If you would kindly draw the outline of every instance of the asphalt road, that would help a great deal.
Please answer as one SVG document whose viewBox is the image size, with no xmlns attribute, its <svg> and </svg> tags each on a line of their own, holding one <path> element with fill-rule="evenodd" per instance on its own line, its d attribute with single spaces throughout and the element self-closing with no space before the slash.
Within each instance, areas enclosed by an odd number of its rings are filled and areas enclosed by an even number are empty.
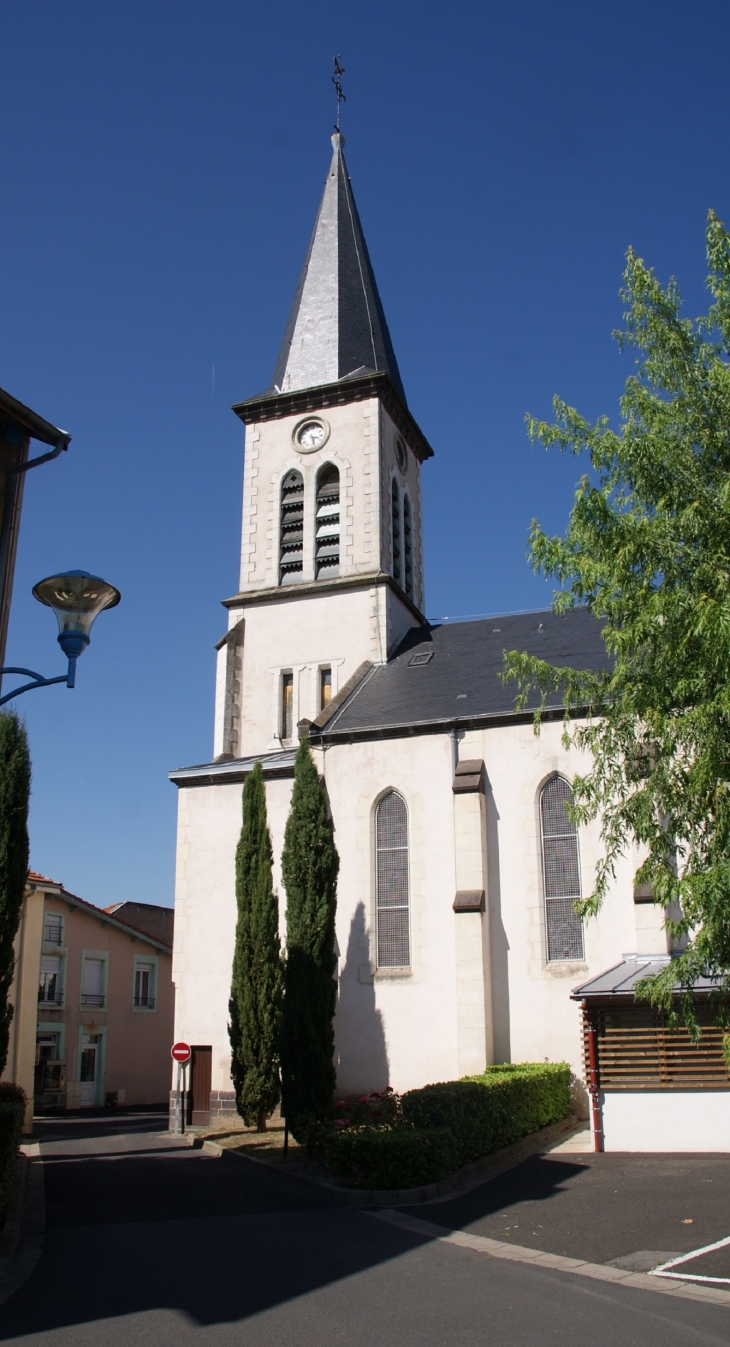
<svg viewBox="0 0 730 1347">
<path fill-rule="evenodd" d="M 0 1341 L 32 1347 L 129 1347 L 142 1343 L 162 1347 L 258 1347 L 282 1343 L 305 1347 L 411 1347 L 558 1344 L 562 1347 L 678 1347 L 729 1342 L 730 1310 L 487 1257 L 471 1250 L 426 1239 L 357 1211 L 331 1205 L 326 1193 L 234 1157 L 214 1158 L 181 1146 L 163 1132 L 166 1119 L 120 1118 L 50 1120 L 40 1125 L 47 1205 L 46 1248 L 31 1277 L 0 1310 Z M 601 1168 L 571 1157 L 568 1174 L 557 1170 L 530 1188 L 529 1162 L 478 1188 L 461 1201 L 477 1205 L 457 1213 L 457 1201 L 418 1207 L 421 1218 L 456 1228 L 459 1220 L 475 1232 L 494 1219 L 503 1238 L 504 1214 L 536 1203 L 544 1221 L 579 1189 L 579 1174 L 600 1174 L 582 1208 L 600 1225 Z M 663 1239 L 657 1248 L 692 1247 Z M 578 1203 L 564 1227 L 578 1220 Z M 629 1232 L 645 1238 L 644 1227 Z"/>
</svg>

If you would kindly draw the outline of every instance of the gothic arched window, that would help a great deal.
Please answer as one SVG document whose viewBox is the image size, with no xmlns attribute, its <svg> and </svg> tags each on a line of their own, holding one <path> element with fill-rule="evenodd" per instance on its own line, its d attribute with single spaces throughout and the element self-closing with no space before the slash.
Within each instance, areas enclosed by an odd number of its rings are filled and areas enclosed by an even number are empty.
<svg viewBox="0 0 730 1347">
<path fill-rule="evenodd" d="M 408 493 L 404 491 L 403 505 L 404 566 L 405 578 L 405 592 L 411 599 L 413 596 L 413 531 L 411 502 Z"/>
<path fill-rule="evenodd" d="M 400 501 L 398 485 L 394 478 L 392 482 L 391 505 L 392 551 L 392 560 L 393 578 L 401 584 L 401 534 Z"/>
<path fill-rule="evenodd" d="M 321 469 L 317 479 L 315 543 L 315 578 L 324 578 L 338 575 L 340 559 L 340 473 L 334 465 L 328 464 Z"/>
<path fill-rule="evenodd" d="M 280 566 L 279 580 L 282 585 L 294 582 L 301 577 L 303 566 L 304 487 L 302 474 L 297 470 L 290 470 L 283 479 L 281 486 L 280 521 Z"/>
<path fill-rule="evenodd" d="M 540 807 L 547 955 L 548 961 L 565 960 L 582 960 L 584 956 L 583 928 L 581 918 L 574 912 L 574 904 L 581 896 L 580 863 L 577 828 L 566 807 L 573 802 L 573 792 L 567 781 L 559 776 L 553 776 L 543 787 L 540 798 Z"/>
<path fill-rule="evenodd" d="M 390 790 L 378 803 L 375 820 L 376 844 L 376 887 L 377 963 L 379 967 L 403 967 L 410 965 L 410 923 L 408 819 L 406 803 L 400 794 Z"/>
</svg>

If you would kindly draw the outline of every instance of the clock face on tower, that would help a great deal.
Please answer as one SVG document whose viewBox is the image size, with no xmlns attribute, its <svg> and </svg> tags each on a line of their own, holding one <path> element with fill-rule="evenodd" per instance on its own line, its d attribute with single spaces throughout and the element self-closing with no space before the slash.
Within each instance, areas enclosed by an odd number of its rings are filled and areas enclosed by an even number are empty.
<svg viewBox="0 0 730 1347">
<path fill-rule="evenodd" d="M 295 446 L 302 452 L 306 453 L 315 451 L 323 445 L 328 437 L 329 428 L 322 420 L 309 417 L 303 421 L 295 428 L 294 437 Z"/>
</svg>

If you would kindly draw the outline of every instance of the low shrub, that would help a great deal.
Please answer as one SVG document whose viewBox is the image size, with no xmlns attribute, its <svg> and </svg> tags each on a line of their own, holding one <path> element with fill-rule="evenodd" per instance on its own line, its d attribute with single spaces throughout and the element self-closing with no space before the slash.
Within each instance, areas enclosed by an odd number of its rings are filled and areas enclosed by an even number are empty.
<svg viewBox="0 0 730 1347">
<path fill-rule="evenodd" d="M 330 1133 L 322 1140 L 323 1156 L 335 1177 L 356 1188 L 390 1190 L 400 1188 L 410 1188 L 437 1181 L 458 1167 L 457 1146 L 453 1133 L 446 1128 L 427 1128 L 417 1131 L 408 1127 L 382 1128 L 365 1127 Z"/>
<path fill-rule="evenodd" d="M 26 1102 L 25 1092 L 19 1087 L 8 1082 L 0 1084 L 0 1219 L 4 1215 L 15 1183 L 17 1164 L 17 1154 L 21 1136 Z"/>
<path fill-rule="evenodd" d="M 570 1066 L 566 1063 L 527 1064 L 490 1067 L 482 1075 L 461 1081 L 430 1085 L 407 1093 L 400 1099 L 404 1122 L 420 1132 L 424 1129 L 449 1129 L 456 1142 L 458 1168 L 567 1116 L 570 1110 Z"/>
</svg>

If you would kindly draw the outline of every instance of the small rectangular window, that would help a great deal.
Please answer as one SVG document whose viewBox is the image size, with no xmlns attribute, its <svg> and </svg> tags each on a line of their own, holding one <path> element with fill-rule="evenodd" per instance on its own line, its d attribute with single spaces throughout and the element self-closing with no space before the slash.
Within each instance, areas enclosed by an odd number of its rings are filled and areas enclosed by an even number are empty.
<svg viewBox="0 0 730 1347">
<path fill-rule="evenodd" d="M 294 682 L 292 673 L 283 673 L 281 681 L 281 739 L 287 741 L 293 739 L 293 702 Z"/>
<path fill-rule="evenodd" d="M 63 915 L 46 911 L 44 925 L 44 943 L 48 944 L 59 945 L 63 944 Z"/>
<path fill-rule="evenodd" d="M 332 693 L 332 672 L 331 668 L 324 668 L 320 670 L 320 703 L 319 707 L 320 711 L 330 704 Z"/>
<path fill-rule="evenodd" d="M 61 970 L 62 960 L 60 956 L 43 956 L 41 959 L 39 992 L 38 997 L 39 1003 L 60 1005 L 62 1001 Z"/>
<path fill-rule="evenodd" d="M 156 1001 L 154 980 L 155 966 L 152 962 L 146 963 L 138 962 L 135 967 L 134 1002 L 135 1008 L 154 1009 Z"/>
<path fill-rule="evenodd" d="M 103 1007 L 105 1003 L 104 986 L 104 960 L 95 958 L 88 958 L 83 961 L 81 987 L 81 1006 L 88 1006 Z"/>
</svg>

